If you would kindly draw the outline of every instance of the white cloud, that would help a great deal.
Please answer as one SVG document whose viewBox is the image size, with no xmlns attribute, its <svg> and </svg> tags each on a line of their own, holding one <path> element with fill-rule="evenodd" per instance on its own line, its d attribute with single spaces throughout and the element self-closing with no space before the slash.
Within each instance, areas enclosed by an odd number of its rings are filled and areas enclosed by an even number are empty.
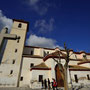
<svg viewBox="0 0 90 90">
<path fill-rule="evenodd" d="M 35 22 L 35 26 L 34 26 L 36 29 L 37 27 L 40 33 L 44 33 L 52 31 L 54 28 L 54 19 L 52 17 L 47 23 L 46 20 L 38 20 Z"/>
<path fill-rule="evenodd" d="M 48 2 L 41 0 L 26 0 L 29 2 L 27 2 L 30 7 L 30 9 L 31 9 L 40 15 L 44 15 L 48 10 L 49 6 L 50 6 Z"/>
<path fill-rule="evenodd" d="M 3 29 L 1 28 L 8 27 L 9 30 L 7 31 L 10 32 L 13 21 L 12 23 L 12 19 L 8 18 L 4 15 L 3 14 L 1 9 L 0 12 L 0 31 Z"/>
<path fill-rule="evenodd" d="M 29 35 L 31 36 L 27 39 L 26 44 L 30 46 L 37 46 L 51 48 L 60 47 L 62 50 L 62 46 L 61 48 L 60 46 L 56 44 L 56 40 L 55 40 L 48 38 L 43 37 L 39 37 L 35 35 Z"/>
<path fill-rule="evenodd" d="M 29 4 L 32 5 L 36 5 L 38 1 L 39 3 L 39 0 L 29 0 Z"/>
</svg>

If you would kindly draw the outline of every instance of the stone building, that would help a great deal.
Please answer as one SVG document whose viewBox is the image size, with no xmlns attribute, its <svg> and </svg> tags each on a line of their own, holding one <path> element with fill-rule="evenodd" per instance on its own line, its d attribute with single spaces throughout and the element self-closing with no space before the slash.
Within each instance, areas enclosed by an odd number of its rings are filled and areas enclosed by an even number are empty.
<svg viewBox="0 0 90 90">
<path fill-rule="evenodd" d="M 15 34 L 20 37 L 19 39 L 14 41 L 12 40 L 8 40 L 5 51 L 3 55 L 2 61 L 0 67 L 0 87 L 25 87 L 29 86 L 31 88 L 42 88 L 42 86 L 41 81 L 46 79 L 46 80 L 50 79 L 50 82 L 52 82 L 52 78 L 56 79 L 58 87 L 64 87 L 63 81 L 64 83 L 64 81 L 62 76 L 57 65 L 57 64 L 50 55 L 50 54 L 54 52 L 59 51 L 62 53 L 66 54 L 65 50 L 62 50 L 58 48 L 53 49 L 49 48 L 36 47 L 32 46 L 27 46 L 23 45 L 25 44 L 26 33 L 28 29 L 28 22 L 20 20 L 13 20 L 13 25 L 12 27 L 11 34 Z M 90 53 L 87 53 L 83 51 L 79 52 L 75 52 L 72 50 L 70 50 L 70 54 L 71 54 L 68 69 L 68 77 L 67 75 L 68 81 L 68 85 L 69 87 L 73 85 L 74 86 L 78 86 L 82 84 L 86 85 L 90 85 Z M 64 65 L 65 63 L 65 58 L 64 58 L 61 53 L 60 57 L 61 59 L 61 64 Z M 58 60 L 58 57 L 52 56 L 55 58 Z"/>
<path fill-rule="evenodd" d="M 32 88 L 41 88 L 41 84 L 42 78 L 44 81 L 44 79 L 48 80 L 48 77 L 52 83 L 52 78 L 56 79 L 58 86 L 59 87 L 64 87 L 63 79 L 59 70 L 57 64 L 50 55 L 52 53 L 58 50 L 59 51 L 65 54 L 66 53 L 65 50 L 61 50 L 58 48 L 53 49 L 49 48 L 36 47 L 30 46 L 26 46 L 25 45 L 23 54 L 22 58 L 23 56 L 23 61 L 21 74 L 20 87 L 28 85 Z M 68 70 L 68 86 L 71 87 L 71 85 L 76 86 L 80 86 L 82 84 L 86 85 L 90 85 L 90 53 L 87 53 L 83 51 L 79 52 L 75 52 L 72 50 L 70 50 L 70 54 L 73 54 L 70 57 L 69 65 Z M 61 62 L 63 66 L 65 63 L 65 58 L 61 56 Z M 54 56 L 52 57 L 56 58 L 58 61 L 58 58 Z"/>
<path fill-rule="evenodd" d="M 8 40 L 3 56 L 0 67 L 0 87 L 13 87 L 11 86 L 16 87 L 19 85 L 19 80 L 21 68 L 22 58 L 24 45 L 26 36 L 26 34 L 28 27 L 28 22 L 27 22 L 20 20 L 15 20 L 14 18 L 13 23 L 12 29 L 10 33 L 10 34 L 14 34 L 20 37 L 18 38 L 20 39 L 14 40 Z"/>
</svg>

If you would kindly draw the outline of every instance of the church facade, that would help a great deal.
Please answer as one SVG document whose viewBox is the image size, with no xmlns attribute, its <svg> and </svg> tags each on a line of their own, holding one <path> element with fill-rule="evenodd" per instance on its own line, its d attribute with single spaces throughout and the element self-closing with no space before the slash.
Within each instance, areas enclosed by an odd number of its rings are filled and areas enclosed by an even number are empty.
<svg viewBox="0 0 90 90">
<path fill-rule="evenodd" d="M 23 87 L 38 88 L 42 88 L 42 80 L 48 80 L 48 77 L 51 83 L 53 77 L 57 82 L 58 87 L 64 87 L 64 81 L 60 71 L 58 67 L 57 62 L 52 58 L 55 58 L 58 62 L 59 58 L 54 56 L 52 57 L 49 55 L 57 51 L 59 51 L 64 54 L 66 54 L 65 50 L 62 50 L 58 48 L 53 49 L 49 48 L 36 47 L 32 46 L 25 46 L 25 42 L 26 34 L 28 27 L 28 22 L 27 22 L 20 20 L 14 20 L 13 26 L 11 32 L 11 34 L 15 34 L 20 37 L 19 39 L 15 41 L 11 40 L 8 40 L 5 51 L 3 55 L 2 61 L 0 67 L 0 87 Z M 68 86 L 70 87 L 75 86 L 80 86 L 81 84 L 86 85 L 90 85 L 90 53 L 87 53 L 83 51 L 79 52 L 75 52 L 72 50 L 69 51 L 70 55 L 70 59 L 67 71 Z M 64 57 L 60 53 L 60 60 L 63 67 L 66 61 Z"/>
<path fill-rule="evenodd" d="M 21 79 L 20 84 L 21 87 L 25 85 L 29 85 L 32 88 L 41 88 L 42 86 L 41 82 L 42 78 L 44 81 L 44 79 L 48 80 L 48 77 L 52 83 L 52 78 L 53 78 L 57 81 L 58 87 L 64 87 L 64 83 L 62 82 L 64 82 L 59 70 L 57 64 L 53 59 L 54 58 L 50 57 L 46 59 L 44 58 L 50 55 L 48 54 L 50 54 L 57 51 L 61 51 L 62 53 L 66 53 L 65 50 L 61 50 L 58 48 L 53 49 L 47 48 L 36 47 L 30 46 L 26 46 L 24 47 L 23 58 L 23 62 L 21 74 L 21 78 L 22 78 L 24 79 Z M 73 54 L 70 57 L 69 66 L 67 71 L 68 73 L 67 78 L 68 76 L 68 86 L 71 87 L 72 85 L 75 86 L 80 86 L 82 84 L 86 85 L 90 85 L 90 55 L 89 53 L 85 53 L 84 51 L 79 52 L 75 52 L 72 50 L 70 50 L 70 54 Z M 62 54 L 61 56 L 61 64 L 64 65 L 66 61 L 65 62 L 65 58 L 62 57 Z M 57 58 L 56 58 L 57 60 L 59 59 Z"/>
</svg>

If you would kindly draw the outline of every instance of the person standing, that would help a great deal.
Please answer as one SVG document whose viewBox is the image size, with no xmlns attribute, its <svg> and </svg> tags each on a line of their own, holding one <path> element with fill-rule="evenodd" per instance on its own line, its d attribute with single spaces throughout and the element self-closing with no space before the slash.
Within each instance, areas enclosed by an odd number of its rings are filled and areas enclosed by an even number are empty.
<svg viewBox="0 0 90 90">
<path fill-rule="evenodd" d="M 48 89 L 50 89 L 50 81 L 48 77 Z"/>
<path fill-rule="evenodd" d="M 43 90 L 44 83 L 42 79 L 42 88 Z"/>
<path fill-rule="evenodd" d="M 57 90 L 57 81 L 56 83 L 55 79 L 53 79 L 53 90 L 55 90 L 56 87 L 56 90 Z"/>
<path fill-rule="evenodd" d="M 47 83 L 46 78 L 44 81 L 45 89 L 47 89 Z"/>
</svg>

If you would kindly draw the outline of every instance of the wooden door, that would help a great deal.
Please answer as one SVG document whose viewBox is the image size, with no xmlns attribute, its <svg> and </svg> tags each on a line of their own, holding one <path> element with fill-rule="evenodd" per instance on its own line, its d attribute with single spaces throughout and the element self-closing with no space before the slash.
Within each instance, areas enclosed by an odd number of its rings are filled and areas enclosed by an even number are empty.
<svg viewBox="0 0 90 90">
<path fill-rule="evenodd" d="M 61 73 L 57 64 L 55 68 L 56 76 L 57 87 L 64 87 L 64 83 L 63 79 L 61 75 Z"/>
</svg>

